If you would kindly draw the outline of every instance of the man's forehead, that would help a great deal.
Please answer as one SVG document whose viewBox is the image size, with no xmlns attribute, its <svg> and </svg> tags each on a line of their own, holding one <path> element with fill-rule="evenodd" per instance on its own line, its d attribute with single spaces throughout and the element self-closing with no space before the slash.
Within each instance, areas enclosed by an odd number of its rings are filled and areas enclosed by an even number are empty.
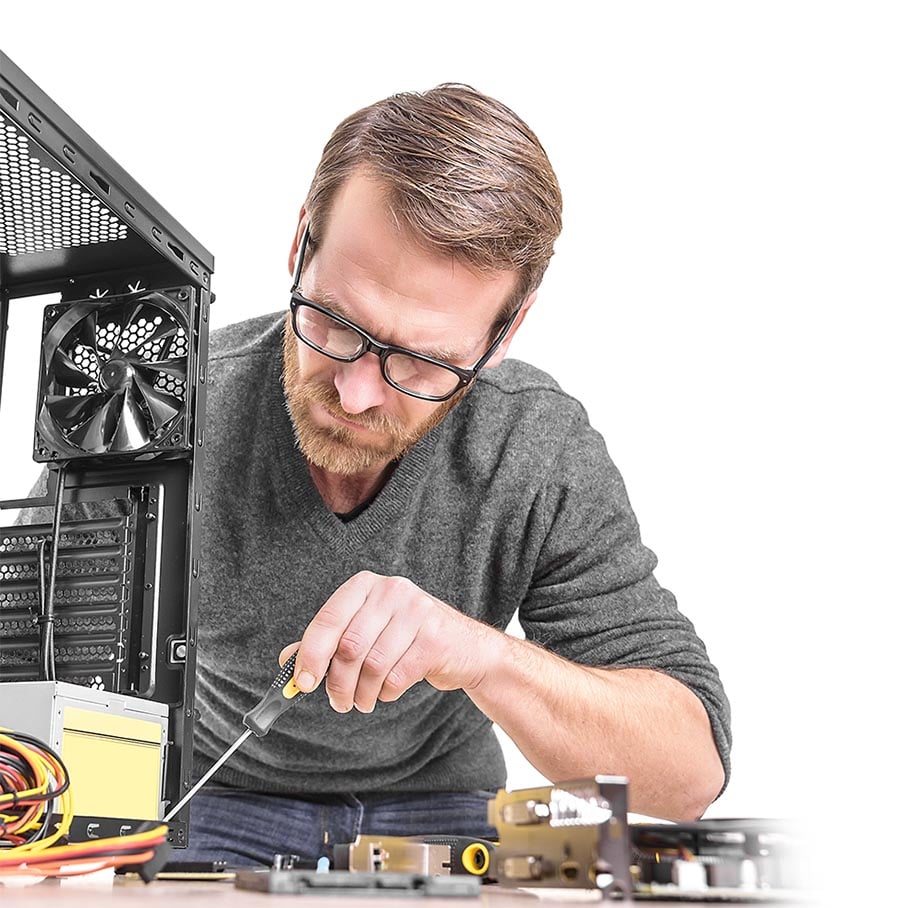
<svg viewBox="0 0 900 908">
<path fill-rule="evenodd" d="M 373 259 L 394 257 L 399 265 L 408 266 L 410 262 L 421 263 L 443 270 L 448 283 L 472 284 L 498 286 L 505 304 L 518 288 L 519 271 L 500 268 L 491 271 L 466 259 L 463 240 L 454 248 L 428 238 L 411 225 L 409 218 L 396 208 L 390 188 L 383 180 L 361 166 L 349 175 L 335 194 L 328 211 L 322 213 L 322 223 L 314 220 L 313 231 L 318 246 L 346 252 L 356 249 Z M 466 296 L 473 295 L 472 287 L 467 287 Z"/>
</svg>

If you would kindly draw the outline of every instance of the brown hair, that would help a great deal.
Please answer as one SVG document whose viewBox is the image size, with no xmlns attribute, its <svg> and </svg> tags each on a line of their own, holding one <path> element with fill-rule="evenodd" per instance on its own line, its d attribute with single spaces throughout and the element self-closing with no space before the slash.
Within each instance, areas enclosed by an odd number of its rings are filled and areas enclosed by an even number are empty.
<svg viewBox="0 0 900 908">
<path fill-rule="evenodd" d="M 305 203 L 312 224 L 311 247 L 321 240 L 334 197 L 352 171 L 361 166 L 385 184 L 393 216 L 428 246 L 456 257 L 480 271 L 519 270 L 519 284 L 505 316 L 540 284 L 561 228 L 562 199 L 557 180 L 543 147 L 528 126 L 508 107 L 466 85 L 446 83 L 423 93 L 404 92 L 384 99 L 349 116 L 335 130 L 324 149 Z"/>
</svg>

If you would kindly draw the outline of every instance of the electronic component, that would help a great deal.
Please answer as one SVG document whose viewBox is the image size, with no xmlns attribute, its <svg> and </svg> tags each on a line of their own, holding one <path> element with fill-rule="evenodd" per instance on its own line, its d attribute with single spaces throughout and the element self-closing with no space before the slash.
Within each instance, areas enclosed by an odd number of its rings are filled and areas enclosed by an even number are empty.
<svg viewBox="0 0 900 908">
<path fill-rule="evenodd" d="M 234 881 L 235 871 L 224 861 L 181 861 L 174 859 L 164 864 L 156 875 L 156 879 L 163 880 L 202 881 Z"/>
<path fill-rule="evenodd" d="M 509 887 L 536 887 L 597 889 L 605 896 L 629 897 L 631 889 L 627 811 L 627 782 L 623 777 L 597 776 L 593 778 L 561 783 L 551 786 L 499 793 L 491 803 L 489 820 L 498 830 L 499 840 L 494 857 L 494 874 L 501 885 Z"/>
<path fill-rule="evenodd" d="M 481 890 L 481 881 L 476 877 L 461 875 L 432 876 L 428 874 L 385 872 L 363 873 L 340 871 L 319 872 L 306 870 L 238 870 L 235 876 L 235 888 L 287 894 L 331 895 L 344 898 L 372 896 L 376 897 L 419 896 L 446 898 L 477 898 Z"/>
<path fill-rule="evenodd" d="M 334 869 L 358 872 L 387 872 L 424 873 L 435 875 L 458 874 L 475 876 L 487 881 L 492 879 L 491 867 L 494 843 L 470 837 L 433 835 L 405 837 L 367 835 L 357 837 L 353 843 L 334 845 Z"/>
<path fill-rule="evenodd" d="M 710 901 L 786 901 L 799 898 L 805 887 L 801 878 L 801 838 L 791 824 L 782 820 L 750 818 L 746 819 L 708 819 L 686 824 L 634 823 L 630 827 L 633 855 L 635 898 L 677 898 Z"/>
<path fill-rule="evenodd" d="M 61 756 L 69 772 L 74 818 L 70 832 L 73 841 L 133 833 L 141 820 L 158 821 L 160 815 L 168 726 L 168 706 L 148 700 L 95 690 L 62 682 L 43 681 L 0 684 L 0 712 L 4 724 L 44 741 Z"/>
</svg>

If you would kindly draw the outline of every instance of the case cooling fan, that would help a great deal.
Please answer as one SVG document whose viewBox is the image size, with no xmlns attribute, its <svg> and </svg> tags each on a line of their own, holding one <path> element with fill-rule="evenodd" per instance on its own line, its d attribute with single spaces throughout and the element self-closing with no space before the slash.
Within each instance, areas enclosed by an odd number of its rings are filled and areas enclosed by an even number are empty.
<svg viewBox="0 0 900 908">
<path fill-rule="evenodd" d="M 34 458 L 39 461 L 104 456 L 138 455 L 144 458 L 165 451 L 186 450 L 190 377 L 193 371 L 190 352 L 188 317 L 184 306 L 168 294 L 154 291 L 140 295 L 81 301 L 47 308 L 45 315 Z"/>
</svg>

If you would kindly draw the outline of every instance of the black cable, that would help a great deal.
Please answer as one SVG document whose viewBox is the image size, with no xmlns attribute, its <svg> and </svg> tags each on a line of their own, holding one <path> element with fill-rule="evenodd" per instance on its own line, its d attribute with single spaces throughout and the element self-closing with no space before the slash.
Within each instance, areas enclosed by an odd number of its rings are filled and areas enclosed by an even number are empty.
<svg viewBox="0 0 900 908">
<path fill-rule="evenodd" d="M 39 613 L 36 619 L 39 629 L 40 636 L 39 641 L 39 671 L 41 680 L 49 680 L 47 673 L 47 662 L 46 650 L 50 644 L 46 633 L 47 621 L 45 616 L 47 596 L 47 575 L 46 554 L 47 538 L 43 537 L 38 544 L 37 550 L 38 598 Z"/>
<path fill-rule="evenodd" d="M 57 795 L 68 789 L 70 782 L 68 770 L 64 763 L 60 754 L 44 741 L 27 733 L 16 731 L 11 732 L 3 732 L 6 736 L 12 738 L 17 741 L 22 741 L 36 749 L 41 750 L 49 754 L 55 759 L 62 769 L 63 773 L 64 781 L 63 785 L 56 792 Z"/>
<path fill-rule="evenodd" d="M 39 627 L 39 671 L 41 680 L 56 680 L 51 677 L 53 669 L 51 654 L 53 647 L 52 623 L 54 619 L 47 611 L 47 577 L 48 569 L 46 553 L 48 542 L 46 537 L 39 542 L 37 550 L 38 561 L 37 568 L 38 572 L 39 614 L 36 620 Z"/>
<path fill-rule="evenodd" d="M 51 539 L 51 547 L 49 559 L 49 582 L 46 581 L 46 537 L 40 544 L 38 550 L 40 602 L 41 613 L 37 620 L 40 626 L 40 669 L 42 680 L 56 681 L 54 633 L 54 600 L 59 544 L 62 502 L 65 483 L 66 464 L 62 464 L 57 467 L 56 474 L 57 481 Z"/>
</svg>

